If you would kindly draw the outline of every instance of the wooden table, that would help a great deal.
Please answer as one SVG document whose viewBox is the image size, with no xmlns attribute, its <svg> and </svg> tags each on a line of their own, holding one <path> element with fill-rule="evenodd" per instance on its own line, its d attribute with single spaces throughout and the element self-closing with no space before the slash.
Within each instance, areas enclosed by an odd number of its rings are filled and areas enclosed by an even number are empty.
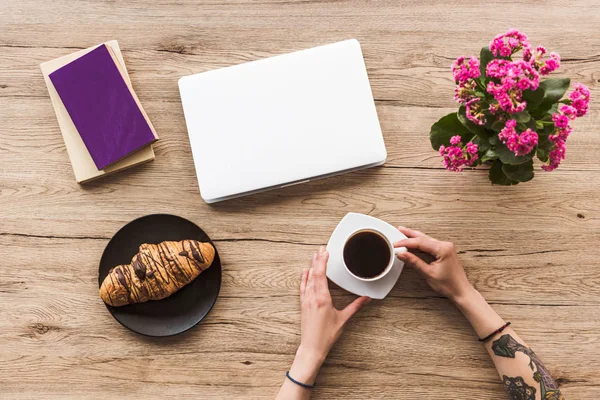
<svg viewBox="0 0 600 400">
<path fill-rule="evenodd" d="M 596 1 L 550 1 L 523 5 L 498 1 L 377 1 L 126 1 L 121 2 L 4 0 L 0 18 L 0 398 L 271 398 L 275 395 L 300 341 L 298 276 L 317 246 L 325 243 L 336 224 L 349 211 L 366 213 L 396 224 L 404 224 L 456 243 L 471 281 L 545 361 L 569 400 L 600 398 L 600 201 L 600 143 L 597 128 L 600 116 L 600 9 Z M 200 198 L 177 85 L 178 77 L 349 38 L 360 39 L 389 155 L 385 166 L 209 206 Z M 534 181 L 514 187 L 490 186 L 485 169 L 457 174 L 445 171 L 428 141 L 429 125 L 456 108 L 449 65 L 458 55 L 474 53 L 512 25 L 528 33 L 534 45 L 541 43 L 563 55 L 561 73 L 591 87 L 593 99 L 589 115 L 576 122 L 565 163 L 553 173 L 536 172 Z M 372 303 L 353 320 L 323 367 L 314 399 L 504 399 L 496 371 L 465 319 L 447 300 L 434 294 L 414 271 L 407 269 L 387 299 Z M 215 307 L 202 324 L 181 336 L 153 341 L 127 331 L 110 316 L 97 294 L 98 260 L 110 237 L 126 222 L 148 213 L 174 213 L 200 224 L 216 241 L 224 265 L 222 290 Z M 76 184 L 39 66 L 41 62 L 114 38 L 119 40 L 134 87 L 160 136 L 155 162 L 82 186 Z M 334 287 L 335 304 L 347 304 L 354 297 Z"/>
</svg>

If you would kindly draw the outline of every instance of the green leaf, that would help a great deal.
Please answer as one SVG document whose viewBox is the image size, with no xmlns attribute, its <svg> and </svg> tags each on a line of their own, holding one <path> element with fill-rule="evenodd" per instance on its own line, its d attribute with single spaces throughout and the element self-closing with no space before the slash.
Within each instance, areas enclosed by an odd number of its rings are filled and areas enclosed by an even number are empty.
<svg viewBox="0 0 600 400">
<path fill-rule="evenodd" d="M 536 118 L 542 117 L 546 113 L 551 111 L 556 104 L 562 97 L 564 95 L 570 84 L 570 78 L 553 78 L 544 80 L 538 87 L 544 91 L 544 96 L 542 101 L 533 114 Z"/>
<path fill-rule="evenodd" d="M 535 91 L 527 90 L 523 91 L 523 99 L 527 101 L 527 109 L 531 111 L 536 109 L 541 103 L 543 101 L 545 92 L 543 87 L 538 87 Z"/>
<path fill-rule="evenodd" d="M 544 163 L 548 161 L 549 157 L 548 155 L 548 151 L 546 149 L 538 148 L 536 152 L 537 154 L 538 159 L 540 159 L 540 161 L 544 162 Z"/>
<path fill-rule="evenodd" d="M 498 154 L 492 149 L 488 149 L 485 153 L 481 159 L 481 160 L 483 163 L 491 160 L 495 160 L 498 159 Z"/>
<path fill-rule="evenodd" d="M 530 114 L 526 111 L 523 111 L 512 115 L 514 118 L 518 123 L 524 123 L 528 122 L 531 118 Z"/>
<path fill-rule="evenodd" d="M 472 140 L 473 143 L 478 145 L 478 153 L 480 153 L 480 154 L 485 152 L 489 149 L 490 145 L 488 141 L 485 137 L 477 136 Z"/>
<path fill-rule="evenodd" d="M 548 137 L 549 135 L 542 133 L 538 133 L 538 143 L 537 148 L 538 146 L 538 151 L 541 150 L 549 150 L 554 144 L 554 143 L 550 141 Z M 538 153 L 538 157 L 539 159 L 539 155 Z"/>
<path fill-rule="evenodd" d="M 481 48 L 480 55 L 480 69 L 481 77 L 485 77 L 486 75 L 486 68 L 490 61 L 491 62 L 494 58 L 493 54 L 490 50 L 488 46 Z"/>
<path fill-rule="evenodd" d="M 461 123 L 458 119 L 457 113 L 452 113 L 443 117 L 431 126 L 430 139 L 432 147 L 437 151 L 441 145 L 448 145 L 452 136 L 459 135 L 461 136 L 463 143 L 472 137 L 472 134 Z"/>
<path fill-rule="evenodd" d="M 543 81 L 539 84 L 539 88 L 541 88 L 544 92 L 544 96 L 541 104 L 552 104 L 558 102 L 563 96 L 568 88 L 570 84 L 570 78 L 551 78 Z"/>
<path fill-rule="evenodd" d="M 526 182 L 532 180 L 534 176 L 533 166 L 533 162 L 534 161 L 530 160 L 526 162 L 518 165 L 503 164 L 502 169 L 504 175 L 511 180 L 521 182 Z"/>
<path fill-rule="evenodd" d="M 525 124 L 527 128 L 532 129 L 530 130 L 535 131 L 538 129 L 537 126 L 537 121 L 534 119 L 532 118 Z"/>
<path fill-rule="evenodd" d="M 508 186 L 518 184 L 518 182 L 511 179 L 506 176 L 503 171 L 503 163 L 499 160 L 495 160 L 491 167 L 489 171 L 489 178 L 493 185 L 494 184 Z"/>
<path fill-rule="evenodd" d="M 495 135 L 491 137 L 490 136 L 489 141 L 491 145 L 495 145 L 499 143 L 499 140 L 497 135 Z"/>
<path fill-rule="evenodd" d="M 547 135 L 554 133 L 555 129 L 555 125 L 553 124 L 544 124 L 544 126 L 541 131 L 542 132 L 538 132 L 538 134 L 541 133 Z"/>
<path fill-rule="evenodd" d="M 505 126 L 505 122 L 503 121 L 495 121 L 490 128 L 496 132 L 500 132 Z"/>
<path fill-rule="evenodd" d="M 523 132 L 521 131 L 525 131 L 528 128 L 526 124 L 522 123 L 517 123 L 517 130 Z"/>
<path fill-rule="evenodd" d="M 499 157 L 500 161 L 505 164 L 518 165 L 526 162 L 532 159 L 533 155 L 533 151 L 527 155 L 521 156 L 517 156 L 502 143 L 496 143 L 495 150 Z"/>
<path fill-rule="evenodd" d="M 462 125 L 466 128 L 471 132 L 477 135 L 480 135 L 486 137 L 490 135 L 487 131 L 484 126 L 477 125 L 466 117 L 466 108 L 464 105 L 460 105 L 457 116 Z"/>
</svg>

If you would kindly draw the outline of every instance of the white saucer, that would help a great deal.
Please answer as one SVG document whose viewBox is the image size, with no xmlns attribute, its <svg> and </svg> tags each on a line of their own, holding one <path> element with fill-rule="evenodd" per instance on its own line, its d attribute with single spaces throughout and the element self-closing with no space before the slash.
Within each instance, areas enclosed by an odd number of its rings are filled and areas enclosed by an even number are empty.
<svg viewBox="0 0 600 400">
<path fill-rule="evenodd" d="M 372 228 L 381 232 L 389 239 L 392 244 L 398 241 L 407 238 L 398 229 L 387 223 L 379 219 L 367 215 L 355 213 L 348 213 L 339 223 L 332 234 L 327 245 L 327 249 L 329 253 L 329 260 L 327 268 L 327 277 L 338 286 L 350 292 L 360 296 L 368 296 L 375 299 L 382 299 L 386 297 L 397 281 L 403 269 L 404 263 L 394 256 L 394 264 L 391 270 L 383 277 L 377 281 L 367 282 L 357 279 L 350 274 L 343 264 L 343 249 L 346 239 L 350 233 L 358 229 L 367 228 Z"/>
</svg>

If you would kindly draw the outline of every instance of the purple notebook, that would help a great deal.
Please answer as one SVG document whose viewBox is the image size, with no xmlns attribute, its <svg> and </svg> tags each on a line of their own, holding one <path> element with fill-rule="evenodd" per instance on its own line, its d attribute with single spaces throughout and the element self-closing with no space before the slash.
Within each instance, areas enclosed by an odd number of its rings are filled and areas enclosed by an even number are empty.
<svg viewBox="0 0 600 400">
<path fill-rule="evenodd" d="M 68 64 L 53 72 L 49 76 L 72 120 L 98 169 L 102 169 L 155 140 L 154 133 L 143 115 L 106 46 L 102 45 Z"/>
</svg>

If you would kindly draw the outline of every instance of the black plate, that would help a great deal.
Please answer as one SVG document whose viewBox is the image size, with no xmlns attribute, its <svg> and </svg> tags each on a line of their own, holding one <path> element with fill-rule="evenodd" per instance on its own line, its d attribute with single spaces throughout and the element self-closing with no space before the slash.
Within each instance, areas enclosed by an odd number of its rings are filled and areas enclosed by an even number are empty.
<svg viewBox="0 0 600 400">
<path fill-rule="evenodd" d="M 134 332 L 149 336 L 171 336 L 185 331 L 193 327 L 205 317 L 214 305 L 220 290 L 222 273 L 220 260 L 215 246 L 215 257 L 212 265 L 193 281 L 166 299 L 118 307 L 106 305 L 109 311 L 117 321 Z M 156 244 L 165 241 L 178 241 L 186 239 L 193 239 L 214 244 L 203 230 L 192 222 L 178 216 L 163 214 L 155 214 L 142 217 L 127 224 L 116 233 L 109 242 L 104 251 L 100 262 L 98 283 L 100 287 L 109 270 L 118 264 L 129 264 L 132 258 L 138 251 L 139 246 L 144 243 Z"/>
</svg>

